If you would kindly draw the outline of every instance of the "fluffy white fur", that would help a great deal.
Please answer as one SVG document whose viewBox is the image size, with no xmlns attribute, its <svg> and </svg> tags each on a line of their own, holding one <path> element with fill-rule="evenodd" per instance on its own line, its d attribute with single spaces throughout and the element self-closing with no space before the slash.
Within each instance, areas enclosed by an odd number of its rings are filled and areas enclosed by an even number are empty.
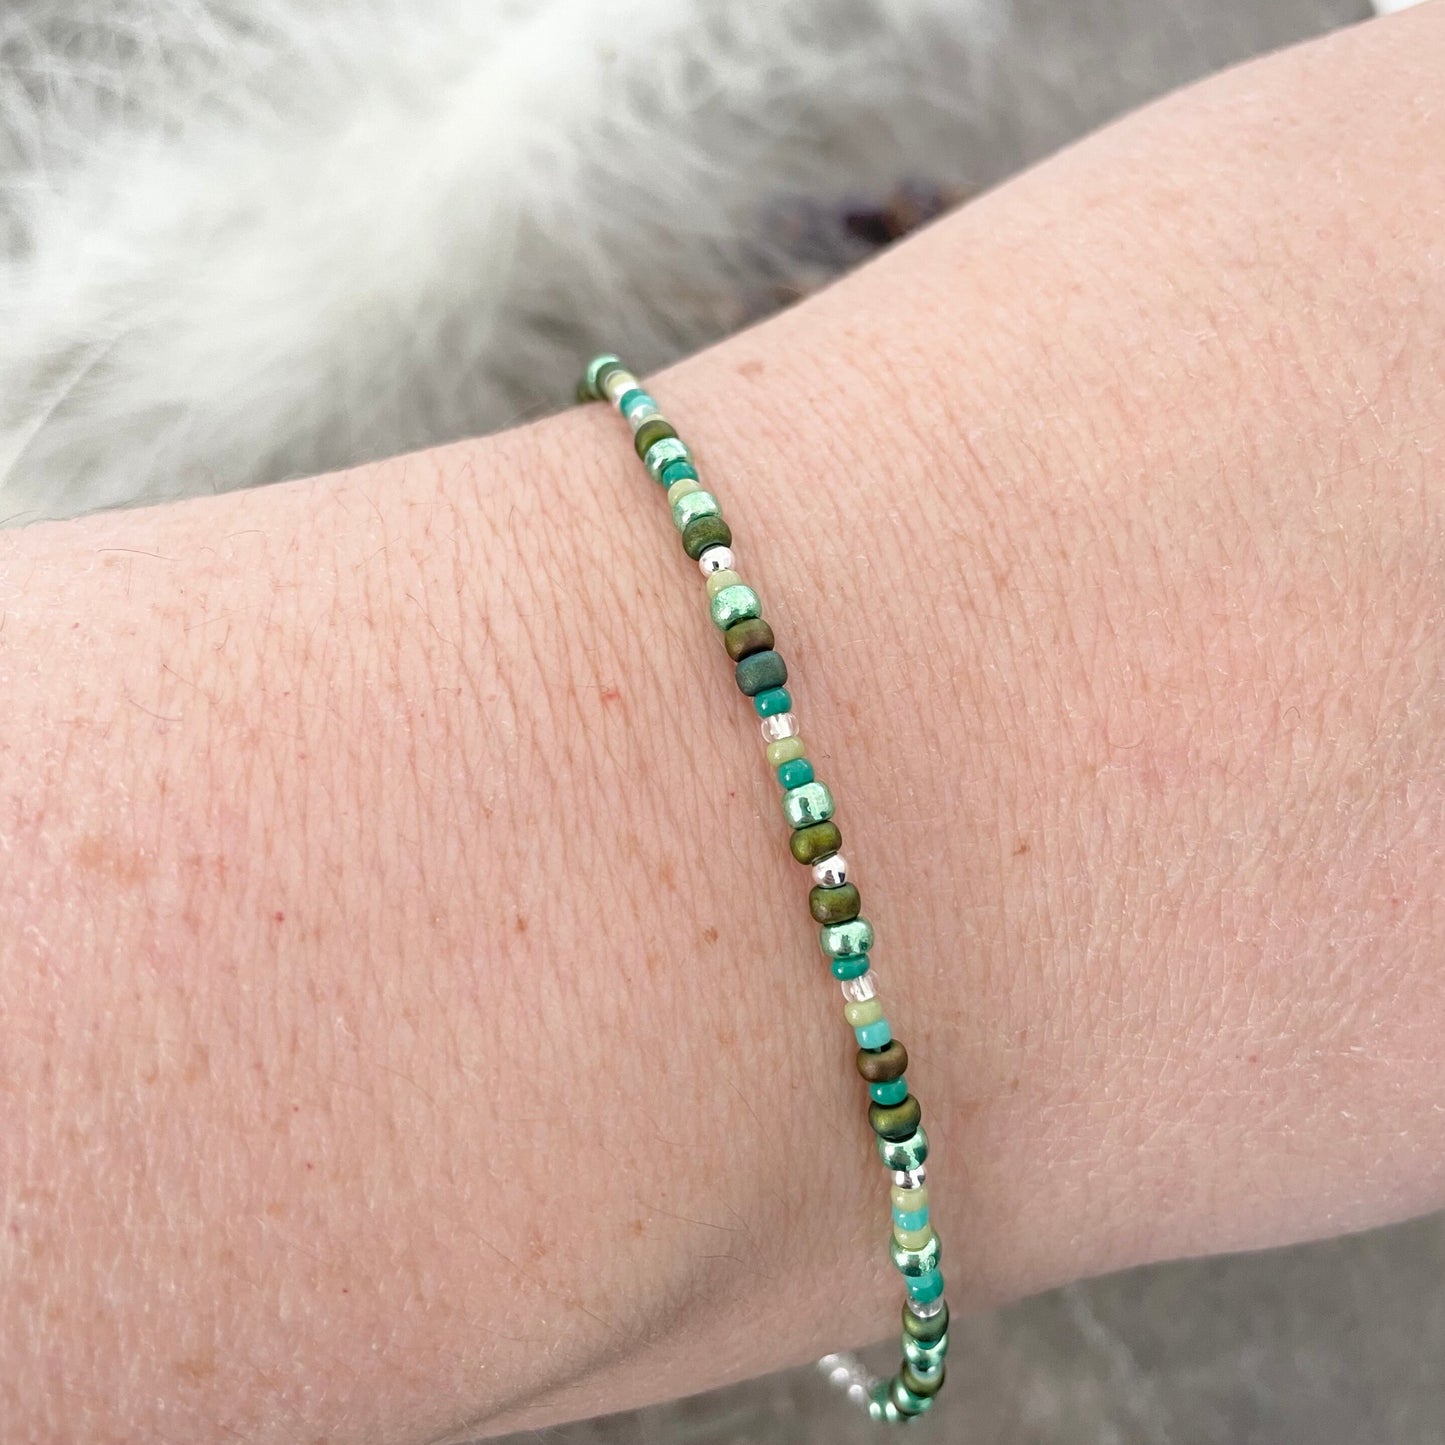
<svg viewBox="0 0 1445 1445">
<path fill-rule="evenodd" d="M 579 356 L 611 343 L 646 367 L 738 324 L 760 281 L 801 290 L 817 281 L 817 261 L 789 253 L 768 210 L 785 198 L 882 194 L 906 176 L 966 180 L 964 156 L 948 139 L 959 109 L 976 103 L 988 39 L 983 0 L 779 0 L 745 5 L 723 0 L 511 0 L 29 0 L 0 10 L 0 157 L 8 192 L 9 254 L 0 265 L 0 517 L 17 520 L 291 476 L 495 427 L 569 395 Z"/>
</svg>

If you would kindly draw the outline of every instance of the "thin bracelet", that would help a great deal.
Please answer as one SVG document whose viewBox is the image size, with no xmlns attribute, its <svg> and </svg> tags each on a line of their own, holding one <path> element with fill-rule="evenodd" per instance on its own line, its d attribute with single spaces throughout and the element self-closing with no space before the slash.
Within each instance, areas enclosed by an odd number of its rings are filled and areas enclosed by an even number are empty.
<svg viewBox="0 0 1445 1445">
<path fill-rule="evenodd" d="M 662 485 L 686 555 L 697 562 L 706 580 L 712 621 L 720 631 L 740 689 L 760 716 L 768 764 L 783 789 L 782 810 L 792 830 L 790 849 L 795 860 L 811 868 L 810 912 L 820 927 L 821 947 L 845 996 L 844 1015 L 859 1043 L 856 1064 L 870 1094 L 869 1118 L 882 1162 L 891 1173 L 891 1259 L 904 1278 L 907 1293 L 902 1313 L 902 1366 L 897 1374 L 882 1381 L 851 1356 L 831 1353 L 818 1362 L 831 1381 L 876 1421 L 903 1422 L 930 1409 L 944 1381 L 948 1313 L 940 1267 L 940 1242 L 930 1223 L 925 1163 L 929 1148 L 918 1103 L 906 1084 L 907 1053 L 884 1016 L 869 958 L 874 936 L 870 923 L 861 916 L 859 890 L 849 879 L 830 791 L 807 760 L 786 683 L 788 671 L 754 590 L 733 570 L 732 534 L 715 497 L 701 486 L 693 456 L 636 378 L 615 355 L 605 354 L 590 362 L 578 387 L 579 401 L 608 399 L 632 426 L 635 448 L 653 479 Z"/>
</svg>

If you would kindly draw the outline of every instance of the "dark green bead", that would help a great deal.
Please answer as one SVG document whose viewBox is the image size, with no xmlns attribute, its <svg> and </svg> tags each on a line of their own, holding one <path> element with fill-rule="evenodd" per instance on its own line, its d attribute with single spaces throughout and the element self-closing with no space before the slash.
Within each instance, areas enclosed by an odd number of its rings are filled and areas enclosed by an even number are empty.
<svg viewBox="0 0 1445 1445">
<path fill-rule="evenodd" d="M 683 547 L 688 557 L 695 561 L 711 546 L 720 545 L 727 546 L 731 544 L 732 534 L 729 525 L 720 515 L 710 515 L 696 518 L 687 525 L 682 534 Z"/>
<path fill-rule="evenodd" d="M 737 686 L 744 695 L 751 697 L 771 688 L 781 687 L 787 682 L 788 672 L 786 663 L 780 654 L 773 649 L 749 654 L 738 661 L 735 670 Z"/>
<path fill-rule="evenodd" d="M 661 417 L 654 417 L 645 422 L 637 429 L 634 439 L 635 448 L 639 457 L 643 459 L 652 445 L 659 441 L 678 436 L 672 424 Z"/>
<path fill-rule="evenodd" d="M 910 1364 L 905 1364 L 900 1374 L 904 1386 L 914 1395 L 921 1398 L 930 1398 L 937 1394 L 942 1387 L 945 1379 L 946 1369 L 941 1364 L 937 1372 L 926 1376 L 918 1374 Z"/>
<path fill-rule="evenodd" d="M 869 1122 L 875 1133 L 881 1137 L 895 1142 L 908 1139 L 915 1133 L 921 1121 L 921 1106 L 918 1100 L 910 1094 L 900 1104 L 889 1106 L 873 1103 L 869 1109 Z"/>
<path fill-rule="evenodd" d="M 809 892 L 809 906 L 812 917 L 820 924 L 830 924 L 850 921 L 858 917 L 861 905 L 860 894 L 856 885 L 847 883 L 836 887 L 815 886 Z"/>
<path fill-rule="evenodd" d="M 908 1057 L 906 1049 L 900 1041 L 895 1039 L 880 1049 L 859 1049 L 855 1063 L 861 1076 L 869 1083 L 882 1083 L 901 1077 L 907 1071 Z"/>
<path fill-rule="evenodd" d="M 774 645 L 774 634 L 769 624 L 760 617 L 741 621 L 728 628 L 724 636 L 724 641 L 729 657 L 736 662 L 762 651 L 772 649 Z"/>
<path fill-rule="evenodd" d="M 789 846 L 794 858 L 802 864 L 810 865 L 819 859 L 840 851 L 842 845 L 841 832 L 835 823 L 829 820 L 798 828 L 792 833 Z"/>
<path fill-rule="evenodd" d="M 903 1307 L 902 1314 L 903 1330 L 910 1338 L 924 1344 L 932 1344 L 948 1332 L 949 1312 L 945 1302 L 938 1314 L 928 1319 L 923 1319 L 916 1316 L 906 1303 Z"/>
<path fill-rule="evenodd" d="M 791 789 L 816 780 L 811 762 L 804 758 L 796 758 L 782 763 L 777 770 L 777 780 L 784 789 Z"/>
</svg>

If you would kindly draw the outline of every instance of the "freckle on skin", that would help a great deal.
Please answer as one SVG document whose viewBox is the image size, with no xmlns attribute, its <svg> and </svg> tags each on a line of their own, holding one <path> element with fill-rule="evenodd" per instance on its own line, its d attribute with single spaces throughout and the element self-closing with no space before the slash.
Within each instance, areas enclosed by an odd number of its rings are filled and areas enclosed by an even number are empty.
<svg viewBox="0 0 1445 1445">
<path fill-rule="evenodd" d="M 517 933 L 522 934 L 527 931 L 529 924 L 528 918 L 520 913 L 516 915 L 514 926 Z"/>
<path fill-rule="evenodd" d="M 604 684 L 601 690 L 601 699 L 604 703 L 616 701 L 620 700 L 621 696 L 619 688 L 614 684 Z"/>
<path fill-rule="evenodd" d="M 715 926 L 709 925 L 702 930 L 702 937 L 704 942 L 710 944 L 717 942 L 719 936 L 719 929 Z"/>
</svg>

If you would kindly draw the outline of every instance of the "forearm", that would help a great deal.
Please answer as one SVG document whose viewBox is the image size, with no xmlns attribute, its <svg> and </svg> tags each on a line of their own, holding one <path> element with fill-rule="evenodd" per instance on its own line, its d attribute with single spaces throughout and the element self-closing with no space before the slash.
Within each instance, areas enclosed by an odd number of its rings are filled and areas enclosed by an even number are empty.
<svg viewBox="0 0 1445 1445">
<path fill-rule="evenodd" d="M 856 1080 L 755 734 L 706 617 L 702 589 L 614 421 L 596 407 L 514 434 L 317 482 L 4 536 L 4 849 L 0 1129 L 2 1434 L 20 1439 L 427 1439 L 477 1419 L 531 1424 L 687 1390 L 884 1332 L 896 1301 Z M 810 752 L 837 793 L 846 847 L 879 935 L 878 966 L 930 1122 L 951 1293 L 982 1302 L 1140 1259 L 1328 1233 L 1441 1203 L 1445 789 L 1445 486 L 1434 447 L 1441 405 L 1440 123 L 1409 102 L 1440 74 L 1445 27 L 1430 11 L 1226 79 L 1125 125 L 963 212 L 822 297 L 656 380 L 733 520 L 740 566 L 777 626 Z"/>
</svg>

